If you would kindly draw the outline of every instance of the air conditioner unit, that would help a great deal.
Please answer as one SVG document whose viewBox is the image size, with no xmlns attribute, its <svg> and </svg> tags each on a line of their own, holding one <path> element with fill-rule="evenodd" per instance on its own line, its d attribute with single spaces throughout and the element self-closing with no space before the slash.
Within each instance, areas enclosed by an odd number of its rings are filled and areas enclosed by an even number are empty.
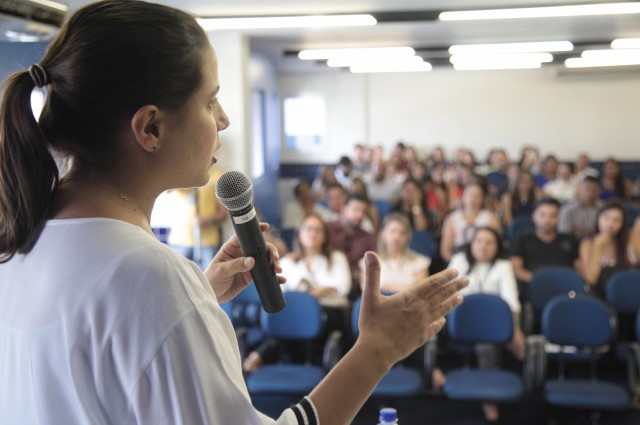
<svg viewBox="0 0 640 425">
<path fill-rule="evenodd" d="M 58 31 L 65 19 L 69 8 L 68 5 L 56 1 L 48 0 L 0 0 L 0 40 L 5 41 L 44 41 L 50 39 Z"/>
</svg>

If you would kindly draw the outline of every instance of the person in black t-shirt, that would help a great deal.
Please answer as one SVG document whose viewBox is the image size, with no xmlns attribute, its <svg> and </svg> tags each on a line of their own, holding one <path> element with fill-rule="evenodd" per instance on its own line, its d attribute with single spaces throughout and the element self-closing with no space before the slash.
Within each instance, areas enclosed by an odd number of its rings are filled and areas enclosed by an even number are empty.
<svg viewBox="0 0 640 425">
<path fill-rule="evenodd" d="M 526 301 L 528 297 L 528 285 L 535 271 L 544 267 L 570 267 L 579 270 L 579 242 L 573 235 L 558 233 L 557 227 L 560 205 L 558 201 L 552 198 L 542 198 L 536 205 L 532 215 L 535 226 L 535 232 L 521 235 L 517 240 L 510 258 L 518 283 L 521 301 Z"/>
</svg>

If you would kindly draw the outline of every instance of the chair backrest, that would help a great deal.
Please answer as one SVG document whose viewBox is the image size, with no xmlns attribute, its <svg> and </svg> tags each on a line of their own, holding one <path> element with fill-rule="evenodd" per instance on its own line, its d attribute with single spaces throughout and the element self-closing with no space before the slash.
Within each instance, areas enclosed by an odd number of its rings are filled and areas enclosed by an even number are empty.
<svg viewBox="0 0 640 425">
<path fill-rule="evenodd" d="M 387 214 L 388 214 L 391 209 L 391 205 L 389 201 L 384 200 L 380 199 L 379 199 L 372 200 L 378 211 L 378 215 L 381 221 Z"/>
<path fill-rule="evenodd" d="M 249 303 L 260 303 L 259 295 L 255 286 L 253 283 L 251 283 L 233 299 L 233 301 Z"/>
<path fill-rule="evenodd" d="M 620 313 L 631 314 L 636 313 L 640 307 L 640 271 L 622 271 L 613 275 L 609 280 L 606 286 L 606 300 L 611 305 Z"/>
<path fill-rule="evenodd" d="M 315 338 L 322 332 L 323 326 L 322 311 L 317 299 L 308 293 L 300 292 L 288 292 L 284 294 L 286 304 L 285 308 L 279 312 L 271 314 L 262 314 L 262 318 L 261 322 L 263 330 L 270 335 L 277 338 L 303 340 L 307 340 Z"/>
<path fill-rule="evenodd" d="M 510 243 L 514 244 L 519 236 L 528 232 L 535 230 L 535 225 L 532 218 L 530 214 L 515 216 L 512 221 L 507 227 L 506 232 L 506 236 Z"/>
<path fill-rule="evenodd" d="M 541 269 L 535 272 L 529 284 L 529 298 L 535 310 L 541 311 L 548 301 L 558 295 L 581 294 L 585 294 L 584 282 L 574 269 L 568 268 L 558 267 L 556 268 L 547 268 Z"/>
<path fill-rule="evenodd" d="M 358 297 L 353 304 L 352 308 L 351 321 L 351 326 L 352 332 L 354 336 L 358 336 L 359 332 L 358 321 L 361 303 L 361 297 Z"/>
<path fill-rule="evenodd" d="M 293 244 L 296 232 L 296 229 L 292 228 L 284 228 L 280 230 L 280 235 L 289 250 L 293 250 Z"/>
<path fill-rule="evenodd" d="M 542 330 L 545 337 L 551 343 L 565 346 L 567 345 L 581 347 L 598 347 L 608 344 L 613 338 L 615 334 L 615 322 L 607 305 L 599 299 L 585 295 L 572 297 L 564 295 L 556 297 L 549 301 L 543 310 L 542 319 Z"/>
<path fill-rule="evenodd" d="M 508 304 L 501 298 L 495 295 L 487 294 L 474 294 L 465 296 L 463 303 L 454 309 L 447 318 L 449 336 L 456 341 L 471 343 L 489 343 L 502 344 L 511 340 L 513 332 L 513 314 Z"/>
<path fill-rule="evenodd" d="M 428 257 L 433 258 L 434 252 L 435 240 L 433 236 L 430 232 L 424 231 L 414 230 L 412 233 L 412 237 L 409 246 L 411 249 L 423 255 Z"/>
</svg>

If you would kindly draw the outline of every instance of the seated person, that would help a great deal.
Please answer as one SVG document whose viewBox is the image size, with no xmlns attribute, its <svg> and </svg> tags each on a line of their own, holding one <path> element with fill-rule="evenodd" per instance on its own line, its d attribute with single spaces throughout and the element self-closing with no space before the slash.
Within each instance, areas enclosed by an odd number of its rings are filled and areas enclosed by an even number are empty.
<svg viewBox="0 0 640 425">
<path fill-rule="evenodd" d="M 514 183 L 514 187 L 503 194 L 500 200 L 500 207 L 503 223 L 505 227 L 509 226 L 515 217 L 530 216 L 536 201 L 536 189 L 535 182 L 531 173 L 525 170 L 520 170 Z"/>
<path fill-rule="evenodd" d="M 560 205 L 558 201 L 552 198 L 543 198 L 537 202 L 532 216 L 535 228 L 534 232 L 519 236 L 512 251 L 510 259 L 518 282 L 521 302 L 528 300 L 528 285 L 535 271 L 545 267 L 570 267 L 579 272 L 579 254 L 578 241 L 573 235 L 558 233 L 557 227 Z"/>
<path fill-rule="evenodd" d="M 393 293 L 406 289 L 419 280 L 428 276 L 428 269 L 431 262 L 430 258 L 417 253 L 408 248 L 412 232 L 410 224 L 405 216 L 395 213 L 391 213 L 385 217 L 378 239 L 378 255 L 381 263 L 380 284 L 381 291 Z M 364 261 L 360 260 L 360 268 L 364 274 Z"/>
<path fill-rule="evenodd" d="M 440 248 L 441 257 L 446 261 L 450 261 L 453 253 L 464 248 L 464 245 L 469 243 L 476 228 L 487 226 L 491 227 L 499 231 L 501 228 L 498 218 L 494 213 L 484 208 L 486 193 L 486 187 L 482 179 L 476 176 L 469 181 L 464 190 L 462 198 L 461 207 L 450 213 L 445 219 L 442 230 L 442 238 Z"/>
<path fill-rule="evenodd" d="M 604 299 L 606 293 L 606 285 L 609 279 L 617 272 L 637 265 L 640 254 L 640 243 L 636 237 L 631 237 L 628 229 L 626 212 L 622 204 L 615 202 L 609 202 L 599 210 L 596 221 L 596 233 L 591 237 L 583 239 L 580 245 L 580 255 L 583 277 L 590 286 L 593 294 Z"/>
<path fill-rule="evenodd" d="M 359 295 L 360 291 L 360 272 L 358 263 L 363 257 L 366 251 L 376 251 L 376 245 L 375 237 L 361 227 L 366 216 L 366 212 L 369 204 L 369 200 L 361 195 L 355 194 L 350 194 L 340 216 L 340 220 L 328 222 L 330 237 L 330 242 L 333 248 L 343 253 L 347 256 L 352 278 L 352 290 L 350 296 L 353 299 Z"/>
<path fill-rule="evenodd" d="M 400 193 L 400 197 L 396 203 L 392 206 L 390 212 L 398 213 L 404 215 L 408 220 L 411 226 L 412 230 L 427 231 L 435 231 L 437 223 L 435 215 L 430 213 L 426 208 L 425 196 L 420 182 L 410 177 L 403 181 Z"/>
<path fill-rule="evenodd" d="M 281 227 L 284 229 L 296 229 L 305 215 L 315 212 L 325 219 L 330 213 L 328 209 L 317 203 L 312 192 L 311 185 L 307 180 L 300 180 L 294 187 L 294 199 L 288 202 L 284 208 Z"/>
<path fill-rule="evenodd" d="M 325 326 L 327 333 L 334 329 L 341 329 L 346 321 L 346 313 L 345 308 L 349 306 L 347 298 L 351 284 L 351 274 L 346 256 L 342 253 L 332 248 L 329 242 L 329 232 L 326 224 L 319 215 L 312 213 L 304 217 L 300 225 L 297 238 L 294 244 L 294 250 L 281 259 L 282 273 L 288 279 L 283 286 L 283 291 L 302 291 L 307 292 L 316 297 L 327 313 L 327 322 Z M 272 338 L 268 338 L 248 355 L 243 363 L 244 372 L 253 372 L 265 362 L 275 361 L 278 350 L 277 341 Z"/>
<path fill-rule="evenodd" d="M 454 254 L 448 267 L 457 269 L 460 273 L 469 277 L 469 284 L 462 292 L 463 294 L 486 293 L 496 295 L 505 300 L 512 310 L 514 317 L 514 330 L 512 339 L 508 347 L 519 361 L 524 360 L 526 347 L 524 334 L 519 325 L 519 318 L 521 306 L 518 297 L 518 291 L 514 273 L 510 262 L 500 257 L 503 251 L 500 234 L 494 229 L 489 227 L 480 227 L 476 231 L 470 243 L 464 251 Z M 490 421 L 496 421 L 499 415 L 498 406 L 492 403 L 484 403 L 482 407 L 486 418 Z M 446 377 L 440 376 L 440 385 L 444 385 Z M 442 373 L 437 369 L 434 374 Z"/>
<path fill-rule="evenodd" d="M 580 239 L 594 233 L 597 212 L 602 203 L 599 201 L 600 187 L 600 183 L 597 177 L 586 175 L 583 180 L 578 183 L 576 200 L 563 205 L 560 211 L 558 226 L 559 232 L 571 234 Z"/>
<path fill-rule="evenodd" d="M 300 225 L 293 251 L 281 259 L 283 274 L 287 280 L 283 286 L 283 291 L 305 291 L 316 297 L 321 304 L 334 305 L 347 305 L 346 297 L 351 287 L 351 275 L 348 262 L 345 254 L 332 248 L 329 237 L 329 231 L 327 225 L 318 214 L 312 213 L 305 216 Z"/>
</svg>

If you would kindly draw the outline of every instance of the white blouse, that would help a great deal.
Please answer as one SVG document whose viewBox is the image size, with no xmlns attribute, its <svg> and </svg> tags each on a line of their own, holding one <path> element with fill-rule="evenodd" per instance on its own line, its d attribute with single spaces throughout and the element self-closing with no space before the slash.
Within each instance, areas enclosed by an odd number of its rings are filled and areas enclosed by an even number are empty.
<svg viewBox="0 0 640 425">
<path fill-rule="evenodd" d="M 385 286 L 392 285 L 410 285 L 416 282 L 415 277 L 416 273 L 427 270 L 431 263 L 431 258 L 422 255 L 414 252 L 413 255 L 407 255 L 400 259 L 380 258 L 381 271 L 380 276 L 380 289 L 385 292 Z M 360 259 L 359 266 L 362 271 L 365 271 L 364 259 Z"/>
<path fill-rule="evenodd" d="M 286 255 L 281 260 L 281 265 L 283 270 L 282 274 L 287 280 L 283 287 L 283 291 L 305 291 L 310 287 L 327 287 L 336 289 L 338 297 L 346 298 L 351 288 L 351 274 L 347 258 L 341 251 L 334 250 L 331 255 L 331 262 L 330 266 L 325 256 L 320 255 L 295 261 Z"/>
<path fill-rule="evenodd" d="M 484 293 L 493 294 L 499 296 L 507 302 L 514 313 L 520 313 L 521 307 L 518 296 L 518 290 L 514 272 L 510 262 L 504 259 L 499 259 L 492 265 L 488 263 L 476 263 L 471 271 L 469 271 L 469 265 L 464 251 L 453 255 L 448 267 L 457 269 L 461 275 L 466 275 L 469 279 L 469 285 L 459 292 L 464 295 L 479 293 Z"/>
</svg>

